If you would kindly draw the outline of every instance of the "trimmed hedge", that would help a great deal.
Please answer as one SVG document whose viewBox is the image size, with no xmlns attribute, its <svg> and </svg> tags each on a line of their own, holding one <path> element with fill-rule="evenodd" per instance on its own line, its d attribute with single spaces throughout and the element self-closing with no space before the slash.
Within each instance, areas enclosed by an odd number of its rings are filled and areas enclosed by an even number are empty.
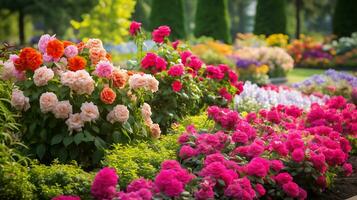
<svg viewBox="0 0 357 200">
<path fill-rule="evenodd" d="M 151 23 L 150 25 L 152 29 L 154 29 L 162 25 L 166 25 L 170 26 L 171 30 L 170 38 L 173 39 L 182 39 L 186 37 L 186 32 L 184 23 L 184 19 L 183 0 L 152 0 L 151 9 L 150 21 Z"/>
<path fill-rule="evenodd" d="M 228 10 L 228 4 L 227 0 L 198 0 L 197 3 L 195 22 L 195 28 L 194 33 L 196 37 L 205 36 L 211 37 L 217 40 L 222 41 L 226 43 L 231 43 L 230 24 L 230 20 Z"/>
<path fill-rule="evenodd" d="M 276 33 L 281 33 L 286 34 L 287 30 L 287 21 L 286 4 L 285 0 L 258 0 L 256 10 L 254 29 L 254 33 L 260 35 L 258 34 L 270 35 Z"/>
<path fill-rule="evenodd" d="M 333 33 L 337 35 L 339 37 L 346 36 L 350 36 L 353 32 L 357 32 L 357 1 L 355 0 L 338 0 L 336 4 L 335 10 L 333 18 Z"/>
</svg>

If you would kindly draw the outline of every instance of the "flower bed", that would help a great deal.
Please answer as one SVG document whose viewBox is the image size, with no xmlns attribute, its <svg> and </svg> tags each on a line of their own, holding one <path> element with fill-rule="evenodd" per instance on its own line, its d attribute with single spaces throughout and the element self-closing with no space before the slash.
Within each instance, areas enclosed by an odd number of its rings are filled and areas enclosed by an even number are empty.
<svg viewBox="0 0 357 200">
<path fill-rule="evenodd" d="M 265 87 L 260 87 L 257 85 L 249 82 L 245 82 L 242 93 L 235 96 L 235 108 L 239 111 L 248 111 L 248 112 L 253 110 L 257 111 L 261 108 L 270 108 L 279 105 L 294 105 L 300 108 L 308 109 L 313 103 L 323 104 L 328 97 L 326 96 L 305 95 L 297 90 L 284 87 L 269 86 Z"/>
<path fill-rule="evenodd" d="M 165 199 L 169 198 L 222 199 L 228 198 L 241 199 L 268 198 L 287 198 L 306 199 L 309 194 L 321 192 L 333 184 L 335 176 L 340 174 L 348 176 L 352 173 L 352 166 L 347 161 L 351 147 L 346 136 L 357 137 L 357 113 L 354 105 L 346 103 L 343 97 L 330 98 L 324 105 L 313 104 L 308 112 L 293 106 L 279 105 L 268 110 L 261 110 L 258 114 L 250 113 L 243 119 L 237 112 L 215 106 L 209 107 L 208 116 L 215 121 L 216 125 L 214 129 L 203 132 L 197 130 L 192 126 L 188 126 L 186 132 L 179 137 L 178 141 L 181 146 L 178 154 L 180 158 L 179 162 L 174 160 L 166 160 L 161 165 L 161 169 L 156 176 L 153 181 L 141 178 L 135 180 L 128 185 L 125 191 L 117 192 L 115 188 L 118 180 L 115 170 L 110 168 L 104 168 L 96 176 L 91 188 L 91 194 L 97 199 L 111 199 L 115 197 L 122 199 Z"/>
<path fill-rule="evenodd" d="M 324 72 L 326 73 L 319 75 L 315 75 L 301 82 L 293 84 L 292 86 L 297 89 L 306 94 L 314 94 L 318 96 L 325 94 L 332 96 L 336 96 L 340 95 L 350 100 L 355 96 L 357 85 L 357 78 L 353 75 L 348 73 L 335 71 L 330 69 Z"/>
</svg>

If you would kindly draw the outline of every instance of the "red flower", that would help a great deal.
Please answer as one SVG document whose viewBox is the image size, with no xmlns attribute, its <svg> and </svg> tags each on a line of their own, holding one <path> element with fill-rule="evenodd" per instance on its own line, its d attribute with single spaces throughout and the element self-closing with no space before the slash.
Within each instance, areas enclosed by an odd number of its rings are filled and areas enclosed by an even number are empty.
<svg viewBox="0 0 357 200">
<path fill-rule="evenodd" d="M 59 57 L 63 56 L 64 52 L 64 46 L 63 42 L 60 41 L 56 39 L 49 41 L 46 49 L 46 51 L 47 55 L 52 56 L 54 58 L 61 58 Z"/>
<path fill-rule="evenodd" d="M 171 76 L 182 76 L 184 73 L 184 68 L 182 64 L 178 64 L 173 66 L 168 70 L 168 74 Z"/>
<path fill-rule="evenodd" d="M 174 92 L 179 92 L 182 88 L 182 83 L 181 82 L 176 80 L 176 81 L 173 82 L 172 85 L 171 85 Z"/>
<path fill-rule="evenodd" d="M 131 36 L 135 36 L 140 30 L 141 26 L 141 23 L 135 21 L 131 21 L 133 22 L 130 24 L 129 32 Z"/>
<path fill-rule="evenodd" d="M 43 62 L 41 53 L 32 48 L 28 47 L 24 48 L 23 48 L 20 53 L 19 58 L 15 60 L 15 65 L 16 69 L 20 71 L 29 70 L 35 71 Z"/>
<path fill-rule="evenodd" d="M 100 94 L 100 98 L 103 103 L 107 104 L 111 104 L 115 101 L 116 97 L 116 93 L 110 88 L 108 87 L 104 87 Z"/>
<path fill-rule="evenodd" d="M 168 26 L 161 26 L 159 27 L 152 32 L 152 37 L 154 42 L 155 41 L 157 43 L 162 43 L 164 42 L 164 38 L 169 36 L 171 31 L 170 27 Z"/>
<path fill-rule="evenodd" d="M 69 58 L 68 61 L 68 69 L 72 71 L 75 71 L 85 69 L 86 64 L 86 60 L 83 57 L 79 56 L 74 56 L 76 57 Z"/>
</svg>

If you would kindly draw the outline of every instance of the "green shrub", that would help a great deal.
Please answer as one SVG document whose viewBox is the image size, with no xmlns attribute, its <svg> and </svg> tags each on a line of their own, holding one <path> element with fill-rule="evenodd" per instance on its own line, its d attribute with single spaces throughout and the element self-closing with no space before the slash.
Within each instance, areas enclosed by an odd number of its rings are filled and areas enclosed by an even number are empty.
<svg viewBox="0 0 357 200">
<path fill-rule="evenodd" d="M 183 0 L 152 0 L 150 20 L 152 29 L 157 28 L 157 27 L 162 25 L 166 25 L 170 26 L 171 30 L 170 38 L 175 39 L 181 39 L 186 37 L 186 33 L 184 23 Z"/>
<path fill-rule="evenodd" d="M 131 181 L 140 177 L 148 178 L 152 179 L 159 170 L 160 165 L 164 160 L 171 159 L 176 159 L 176 152 L 178 148 L 177 138 L 178 134 L 172 135 L 165 135 L 161 137 L 161 139 L 151 143 L 147 142 L 143 142 L 134 144 L 129 144 L 125 145 L 119 144 L 115 144 L 113 149 L 107 151 L 103 163 L 103 165 L 115 168 L 119 177 L 119 183 L 122 188 L 126 187 Z"/>
<path fill-rule="evenodd" d="M 256 10 L 254 29 L 254 33 L 258 35 L 262 34 L 269 35 L 276 33 L 281 33 L 286 34 L 287 19 L 286 8 L 286 4 L 285 0 L 258 0 Z"/>
<path fill-rule="evenodd" d="M 30 176 L 30 181 L 35 185 L 36 189 L 35 193 L 36 193 L 39 199 L 50 199 L 58 195 L 64 194 L 65 195 L 76 195 L 80 196 L 82 200 L 88 199 L 92 199 L 90 195 L 90 189 L 91 183 L 93 179 L 93 174 L 88 173 L 84 171 L 79 167 L 75 164 L 67 165 L 55 163 L 50 166 L 40 164 L 33 164 L 29 172 Z"/>
<path fill-rule="evenodd" d="M 357 1 L 355 0 L 338 0 L 336 4 L 335 10 L 333 18 L 333 33 L 340 37 L 345 36 L 350 36 L 352 33 L 357 31 Z"/>
<path fill-rule="evenodd" d="M 23 166 L 19 163 L 14 161 L 12 150 L 7 147 L 4 144 L 0 143 L 0 199 L 5 200 L 9 200 L 20 199 L 18 200 L 27 199 L 35 199 L 34 192 L 35 187 L 29 180 L 29 175 L 27 167 Z"/>
<path fill-rule="evenodd" d="M 195 22 L 195 28 L 194 32 L 196 37 L 204 36 L 208 36 L 213 38 L 217 40 L 220 40 L 227 43 L 231 43 L 230 26 L 230 22 L 228 10 L 228 5 L 227 0 L 198 0 L 197 2 Z"/>
<path fill-rule="evenodd" d="M 195 128 L 198 130 L 208 130 L 213 128 L 214 127 L 214 123 L 213 121 L 208 119 L 207 114 L 204 112 L 199 115 L 185 117 L 184 119 L 180 120 L 180 122 L 176 124 L 172 127 L 174 133 L 179 134 L 183 133 L 188 125 L 195 125 Z"/>
</svg>

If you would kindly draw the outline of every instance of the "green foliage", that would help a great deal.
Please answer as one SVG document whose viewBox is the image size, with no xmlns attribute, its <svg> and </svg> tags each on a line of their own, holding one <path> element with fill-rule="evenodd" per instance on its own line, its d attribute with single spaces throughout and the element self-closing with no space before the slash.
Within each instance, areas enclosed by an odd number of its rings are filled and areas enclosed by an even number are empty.
<svg viewBox="0 0 357 200">
<path fill-rule="evenodd" d="M 285 0 L 258 0 L 256 11 L 254 29 L 254 33 L 257 34 L 261 34 L 270 35 L 276 33 L 281 33 L 285 34 L 286 32 L 287 20 L 286 8 L 286 4 Z"/>
<path fill-rule="evenodd" d="M 29 172 L 30 176 L 30 180 L 34 185 L 36 187 L 35 194 L 37 194 L 38 199 L 50 199 L 54 197 L 62 194 L 67 195 L 77 195 L 81 197 L 81 199 L 91 199 L 90 192 L 91 183 L 94 177 L 94 175 L 86 172 L 76 165 L 77 164 L 67 165 L 59 164 L 55 162 L 51 166 L 41 165 L 36 164 L 32 165 Z"/>
<path fill-rule="evenodd" d="M 100 0 L 100 2 L 91 10 L 90 14 L 86 14 L 82 15 L 83 21 L 78 21 L 72 20 L 71 23 L 73 27 L 79 31 L 79 37 L 82 38 L 90 37 L 93 38 L 99 38 L 105 42 L 119 43 L 123 42 L 124 37 L 128 35 L 128 29 L 130 25 L 130 18 L 135 6 L 135 0 Z"/>
<path fill-rule="evenodd" d="M 333 19 L 333 33 L 340 37 L 345 36 L 350 36 L 352 33 L 357 31 L 357 1 L 353 0 L 338 0 L 336 5 L 334 14 Z"/>
<path fill-rule="evenodd" d="M 23 166 L 18 162 L 14 162 L 14 152 L 6 146 L 0 142 L 0 199 L 5 200 L 22 199 L 20 200 L 34 199 L 35 196 L 33 192 L 35 190 L 35 186 L 29 181 L 29 176 L 27 167 Z"/>
<path fill-rule="evenodd" d="M 129 183 L 133 180 L 141 177 L 153 179 L 159 170 L 161 162 L 168 159 L 175 159 L 178 146 L 177 140 L 178 134 L 173 135 L 167 135 L 163 136 L 158 140 L 152 143 L 148 142 L 133 143 L 125 145 L 119 144 L 115 144 L 113 149 L 106 152 L 105 158 L 103 162 L 103 165 L 115 168 L 119 178 L 120 187 L 123 188 Z"/>
<path fill-rule="evenodd" d="M 135 10 L 132 16 L 132 19 L 138 22 L 141 22 L 144 29 L 149 30 L 150 20 L 150 10 L 151 12 L 150 1 L 152 0 L 138 0 L 136 1 Z"/>
<path fill-rule="evenodd" d="M 201 114 L 193 116 L 188 116 L 179 121 L 178 123 L 173 125 L 172 129 L 175 133 L 179 134 L 183 133 L 186 129 L 186 127 L 190 125 L 194 125 L 197 130 L 208 130 L 213 128 L 214 126 L 214 121 L 208 119 L 207 115 L 205 112 L 201 113 Z"/>
<path fill-rule="evenodd" d="M 151 21 L 150 27 L 153 29 L 158 27 L 159 26 L 163 25 L 167 25 L 171 28 L 171 32 L 170 37 L 173 39 L 181 39 L 186 37 L 186 32 L 184 23 L 183 0 L 152 0 L 151 8 L 150 23 Z"/>
<path fill-rule="evenodd" d="M 198 0 L 197 3 L 195 22 L 195 37 L 205 36 L 209 36 L 217 40 L 220 40 L 227 43 L 231 43 L 230 26 L 230 21 L 228 11 L 228 0 Z"/>
</svg>

